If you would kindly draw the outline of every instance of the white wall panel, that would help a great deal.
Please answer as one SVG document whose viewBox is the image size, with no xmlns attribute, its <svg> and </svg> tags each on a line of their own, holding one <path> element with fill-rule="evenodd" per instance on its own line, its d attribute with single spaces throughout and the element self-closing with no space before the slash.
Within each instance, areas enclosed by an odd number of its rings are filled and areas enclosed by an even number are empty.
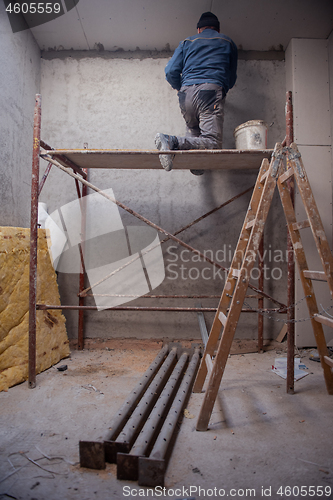
<svg viewBox="0 0 333 500">
<path fill-rule="evenodd" d="M 286 78 L 287 90 L 291 90 L 293 95 L 294 117 L 294 138 L 299 147 L 303 160 L 331 248 L 332 248 L 332 155 L 330 90 L 328 41 L 315 39 L 292 39 L 286 51 Z M 315 346 L 314 336 L 304 298 L 304 294 L 298 273 L 296 279 L 296 345 L 300 347 L 307 346 Z M 309 228 L 301 231 L 302 240 L 305 248 L 309 269 L 314 270 L 322 270 L 321 263 Z M 327 309 L 330 315 L 333 309 L 329 309 L 332 305 L 327 285 L 319 282 L 314 283 L 318 307 Z M 304 208 L 299 197 L 296 192 L 295 209 L 298 221 L 306 219 Z M 333 330 L 328 328 L 325 331 L 327 343 L 333 340 Z"/>
<path fill-rule="evenodd" d="M 329 81 L 327 40 L 318 39 L 293 39 L 287 50 L 292 52 L 288 56 L 291 67 L 291 75 L 293 91 L 294 113 L 294 129 L 295 141 L 301 145 L 331 145 L 330 118 Z M 290 86 L 290 77 L 288 77 L 288 82 Z"/>
</svg>

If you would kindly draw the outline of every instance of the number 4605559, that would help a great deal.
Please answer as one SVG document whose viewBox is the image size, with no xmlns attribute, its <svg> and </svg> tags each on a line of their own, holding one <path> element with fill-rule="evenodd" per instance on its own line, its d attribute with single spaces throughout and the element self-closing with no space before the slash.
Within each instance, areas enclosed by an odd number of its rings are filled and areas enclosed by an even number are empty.
<svg viewBox="0 0 333 500">
<path fill-rule="evenodd" d="M 277 495 L 287 497 L 291 496 L 294 498 L 299 496 L 302 497 L 306 496 L 311 497 L 316 497 L 316 498 L 324 496 L 324 497 L 331 496 L 332 490 L 331 486 L 300 486 L 302 487 L 296 486 L 286 486 L 282 487 L 282 486 L 277 490 Z"/>
<path fill-rule="evenodd" d="M 60 13 L 61 9 L 61 3 L 54 3 L 54 4 L 50 2 L 46 3 L 34 3 L 28 2 L 30 3 L 11 3 L 6 7 L 6 11 L 10 13 L 14 13 L 19 14 L 19 13 L 26 14 L 33 14 L 37 13 L 41 14 L 45 13 L 50 14 L 54 13 L 56 14 Z"/>
</svg>

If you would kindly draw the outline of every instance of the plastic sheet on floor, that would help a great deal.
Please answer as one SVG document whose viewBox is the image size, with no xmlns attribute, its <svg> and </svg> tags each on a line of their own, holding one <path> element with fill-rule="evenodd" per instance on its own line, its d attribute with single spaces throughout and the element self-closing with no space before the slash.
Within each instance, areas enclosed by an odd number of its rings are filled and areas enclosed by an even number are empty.
<svg viewBox="0 0 333 500">
<path fill-rule="evenodd" d="M 272 367 L 272 371 L 281 377 L 285 379 L 287 378 L 287 358 L 281 358 L 276 358 Z M 300 358 L 294 358 L 294 380 L 299 380 L 304 377 L 308 374 L 306 365 L 302 363 Z"/>
</svg>

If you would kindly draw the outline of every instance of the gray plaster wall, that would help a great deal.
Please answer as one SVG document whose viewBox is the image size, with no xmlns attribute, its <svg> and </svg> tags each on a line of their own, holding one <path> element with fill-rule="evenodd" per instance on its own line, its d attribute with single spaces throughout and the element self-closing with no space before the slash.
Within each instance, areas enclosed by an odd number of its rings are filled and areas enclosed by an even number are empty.
<svg viewBox="0 0 333 500">
<path fill-rule="evenodd" d="M 6 13 L 4 3 L 0 1 L 0 68 L 0 108 L 1 112 L 0 127 L 0 196 L 1 202 L 0 225 L 9 226 L 28 227 L 30 223 L 30 200 L 31 166 L 33 135 L 33 119 L 35 96 L 40 90 L 40 50 L 30 30 L 13 33 Z"/>
<path fill-rule="evenodd" d="M 176 92 L 169 87 L 164 77 L 164 69 L 169 57 L 101 57 L 89 58 L 73 53 L 64 57 L 49 57 L 42 59 L 42 138 L 54 148 L 82 148 L 86 142 L 89 148 L 154 149 L 154 137 L 157 132 L 183 134 L 185 129 L 178 105 Z M 90 181 L 101 189 L 112 188 L 117 199 L 170 232 L 174 232 L 254 184 L 257 171 L 211 171 L 200 177 L 193 176 L 189 171 L 140 170 L 139 164 L 137 170 L 90 170 Z M 228 94 L 225 105 L 224 148 L 235 148 L 233 130 L 238 125 L 252 119 L 263 119 L 269 124 L 268 148 L 285 138 L 285 75 L 284 60 L 239 60 L 237 85 Z M 200 339 L 197 313 L 134 312 L 100 311 L 86 313 L 85 336 L 92 337 L 190 338 Z M 228 267 L 239 235 L 249 200 L 249 193 L 180 235 L 185 242 L 201 251 L 208 252 L 224 266 Z M 154 290 L 154 294 L 221 294 L 223 286 L 223 274 L 215 272 L 208 263 L 193 261 L 193 256 L 167 243 L 163 246 L 166 274 L 164 282 Z M 275 196 L 266 231 L 267 269 L 266 290 L 280 300 L 286 302 L 286 283 L 285 248 L 286 232 L 279 201 Z M 53 167 L 40 199 L 48 204 L 49 213 L 76 198 L 74 181 Z M 78 276 L 59 273 L 59 283 L 63 304 L 77 304 Z M 236 336 L 246 338 L 257 338 L 257 314 L 243 314 Z M 172 300 L 137 299 L 127 305 L 178 306 L 193 306 L 199 301 L 194 299 Z M 265 323 L 265 337 L 272 338 L 280 331 L 282 323 L 267 319 Z M 70 338 L 77 336 L 77 312 L 67 313 L 67 327 Z M 143 224 L 122 211 L 121 215 L 124 226 Z M 202 306 L 216 307 L 218 299 L 202 299 Z M 213 313 L 206 313 L 205 318 L 209 329 L 213 318 Z M 256 300 L 248 299 L 248 307 L 257 308 Z M 281 252 L 277 263 L 275 249 Z"/>
</svg>

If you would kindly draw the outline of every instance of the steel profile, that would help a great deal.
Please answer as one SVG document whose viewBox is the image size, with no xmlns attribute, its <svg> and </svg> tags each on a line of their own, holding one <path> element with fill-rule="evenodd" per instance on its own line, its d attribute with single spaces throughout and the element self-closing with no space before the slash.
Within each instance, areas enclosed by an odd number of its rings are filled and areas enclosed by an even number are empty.
<svg viewBox="0 0 333 500">
<path fill-rule="evenodd" d="M 164 423 L 154 445 L 149 457 L 139 457 L 138 480 L 139 486 L 149 486 L 153 487 L 160 486 L 164 486 L 164 478 L 167 466 L 171 443 L 178 422 L 180 418 L 191 389 L 198 368 L 200 356 L 197 348 L 192 357 L 180 386 Z"/>
<path fill-rule="evenodd" d="M 36 323 L 37 319 L 36 314 L 37 286 L 37 260 L 38 238 L 38 208 L 39 186 L 39 160 L 40 146 L 41 124 L 41 95 L 37 93 L 35 101 L 34 115 L 33 134 L 32 178 L 31 185 L 31 207 L 30 230 L 30 252 L 29 275 L 29 336 L 28 359 L 28 384 L 29 388 L 36 388 Z"/>
<path fill-rule="evenodd" d="M 112 420 L 109 429 L 110 429 L 105 438 L 106 443 L 117 438 L 117 437 L 136 407 L 156 373 L 159 369 L 167 355 L 169 348 L 167 344 L 161 350 L 149 367 L 146 371 Z M 80 441 L 79 445 L 80 457 L 80 466 L 93 469 L 104 469 L 108 456 L 105 446 L 104 441 Z"/>
<path fill-rule="evenodd" d="M 104 442 L 106 461 L 112 463 L 117 463 L 117 453 L 129 453 L 143 426 L 165 385 L 176 362 L 177 356 L 177 348 L 172 348 L 166 359 L 150 384 L 142 398 L 116 439 L 109 440 Z"/>
<path fill-rule="evenodd" d="M 185 351 L 181 356 L 152 411 L 143 427 L 130 452 L 117 454 L 117 478 L 125 480 L 138 480 L 138 463 L 139 457 L 146 456 L 147 451 L 154 442 L 159 431 L 162 426 L 168 411 L 171 405 L 184 373 L 184 370 L 189 358 L 189 354 Z"/>
</svg>

